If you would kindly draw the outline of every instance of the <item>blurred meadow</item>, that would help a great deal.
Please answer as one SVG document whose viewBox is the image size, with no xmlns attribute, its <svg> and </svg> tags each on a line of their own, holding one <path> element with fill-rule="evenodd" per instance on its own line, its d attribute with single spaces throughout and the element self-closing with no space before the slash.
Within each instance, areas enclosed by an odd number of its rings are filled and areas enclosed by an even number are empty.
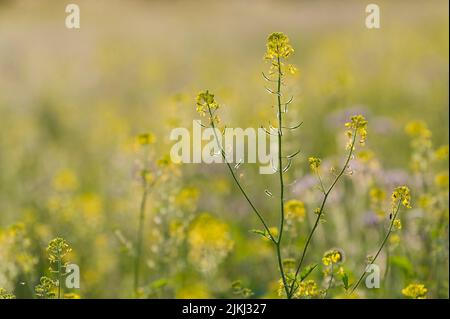
<svg viewBox="0 0 450 319">
<path fill-rule="evenodd" d="M 352 294 L 347 294 L 339 280 L 329 287 L 328 298 L 413 298 L 403 289 L 411 284 L 424 284 L 427 298 L 448 298 L 449 268 L 448 225 L 449 62 L 448 1 L 376 1 L 381 9 L 381 29 L 366 29 L 364 22 L 366 1 L 87 1 L 74 1 L 81 9 L 81 29 L 65 28 L 65 1 L 0 1 L 0 287 L 19 298 L 35 298 L 40 276 L 50 276 L 47 246 L 52 238 L 63 237 L 72 248 L 66 259 L 80 266 L 81 289 L 65 289 L 66 297 L 97 298 L 281 298 L 278 268 L 270 241 L 250 231 L 262 228 L 222 164 L 178 164 L 170 162 L 170 131 L 177 127 L 192 128 L 192 121 L 200 118 L 196 112 L 195 98 L 199 91 L 208 89 L 215 93 L 223 123 L 230 127 L 258 127 L 276 121 L 273 96 L 267 94 L 262 73 L 270 68 L 263 58 L 268 34 L 278 30 L 288 35 L 295 51 L 290 60 L 300 71 L 287 81 L 286 91 L 295 98 L 285 116 L 287 123 L 303 122 L 303 126 L 284 137 L 286 152 L 301 151 L 286 175 L 286 200 L 300 200 L 302 205 L 288 222 L 286 245 L 282 252 L 287 269 L 291 259 L 297 259 L 310 231 L 321 196 L 314 174 L 310 171 L 308 156 L 322 157 L 324 181 L 330 183 L 330 168 L 342 165 L 345 155 L 345 122 L 352 114 L 363 114 L 368 121 L 367 143 L 351 161 L 351 171 L 335 187 L 306 257 L 306 264 L 319 264 L 309 276 L 319 290 L 328 287 L 327 266 L 322 260 L 325 252 L 333 248 L 343 252 L 340 265 L 354 283 L 365 266 L 367 256 L 375 253 L 386 231 L 392 192 L 396 186 L 407 185 L 411 191 L 411 208 L 400 211 L 401 226 L 391 236 L 376 263 L 381 266 L 381 289 L 366 289 L 363 284 Z M 258 164 L 243 164 L 237 170 L 239 178 L 272 227 L 278 227 L 277 175 L 258 175 Z M 142 195 L 142 174 L 150 187 L 146 201 L 138 286 L 136 290 L 135 262 Z"/>
</svg>

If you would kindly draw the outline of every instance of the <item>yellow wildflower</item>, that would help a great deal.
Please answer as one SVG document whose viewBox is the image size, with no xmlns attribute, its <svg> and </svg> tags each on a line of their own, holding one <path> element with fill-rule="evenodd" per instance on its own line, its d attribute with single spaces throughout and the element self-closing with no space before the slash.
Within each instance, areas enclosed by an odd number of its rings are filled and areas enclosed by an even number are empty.
<svg viewBox="0 0 450 319">
<path fill-rule="evenodd" d="M 402 225 L 400 219 L 395 219 L 393 222 L 393 226 L 395 230 L 399 230 L 402 229 Z"/>
<path fill-rule="evenodd" d="M 407 288 L 402 289 L 402 294 L 408 297 L 415 299 L 424 299 L 426 298 L 427 288 L 422 284 L 411 284 L 406 287 Z"/>
<path fill-rule="evenodd" d="M 305 216 L 305 207 L 303 202 L 298 200 L 290 200 L 285 204 L 286 218 L 289 219 L 294 219 L 302 222 Z"/>
<path fill-rule="evenodd" d="M 435 175 L 434 181 L 436 185 L 440 187 L 445 188 L 449 186 L 449 176 L 448 171 L 443 171 L 445 172 L 441 172 Z"/>
<path fill-rule="evenodd" d="M 359 143 L 364 146 L 367 135 L 367 127 L 368 121 L 361 115 L 355 115 L 350 118 L 350 122 L 345 123 L 345 126 L 350 129 L 346 133 L 349 139 L 347 146 L 348 149 L 351 146 L 354 136 L 353 134 L 359 135 Z"/>
<path fill-rule="evenodd" d="M 326 266 L 328 266 L 332 264 L 336 264 L 343 261 L 343 253 L 335 248 L 324 253 L 322 260 L 322 263 Z"/>
<path fill-rule="evenodd" d="M 317 157 L 309 157 L 308 159 L 310 166 L 311 170 L 315 172 L 317 172 L 319 170 L 321 162 L 321 159 Z"/>
<path fill-rule="evenodd" d="M 395 208 L 400 201 L 402 205 L 407 208 L 411 208 L 410 202 L 411 200 L 410 191 L 408 187 L 406 186 L 401 186 L 396 188 L 395 189 L 391 195 L 392 201 L 392 208 L 395 209 Z"/>
<path fill-rule="evenodd" d="M 287 58 L 295 51 L 289 43 L 289 38 L 283 33 L 279 32 L 275 32 L 270 34 L 267 40 L 267 49 L 265 57 L 266 59 L 270 59 Z"/>
</svg>

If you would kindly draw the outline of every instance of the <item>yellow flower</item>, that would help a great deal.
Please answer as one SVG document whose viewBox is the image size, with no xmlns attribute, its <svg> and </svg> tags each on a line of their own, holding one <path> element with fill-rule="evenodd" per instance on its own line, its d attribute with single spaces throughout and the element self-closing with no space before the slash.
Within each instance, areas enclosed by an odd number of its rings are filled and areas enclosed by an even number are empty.
<svg viewBox="0 0 450 319">
<path fill-rule="evenodd" d="M 295 298 L 307 298 L 305 299 L 315 298 L 319 297 L 322 293 L 318 288 L 317 283 L 313 280 L 307 280 L 299 283 L 299 286 L 296 291 L 294 295 Z"/>
<path fill-rule="evenodd" d="M 194 220 L 190 226 L 187 239 L 189 247 L 189 252 L 188 256 L 192 263 L 199 267 L 200 270 L 204 272 L 210 272 L 215 270 L 217 266 L 228 254 L 232 249 L 234 244 L 230 237 L 229 228 L 227 224 L 222 222 L 216 218 L 207 213 L 203 213 Z"/>
<path fill-rule="evenodd" d="M 345 123 L 345 126 L 350 129 L 346 133 L 349 139 L 347 146 L 348 149 L 351 145 L 354 137 L 353 134 L 355 134 L 359 135 L 359 143 L 364 146 L 367 135 L 367 127 L 368 121 L 361 115 L 355 115 L 350 118 L 350 122 Z"/>
<path fill-rule="evenodd" d="M 189 211 L 193 211 L 196 209 L 198 200 L 200 194 L 198 189 L 194 187 L 188 187 L 184 188 L 176 195 L 175 200 L 175 204 L 180 208 L 183 210 Z"/>
<path fill-rule="evenodd" d="M 302 222 L 305 216 L 305 207 L 303 202 L 298 200 L 290 200 L 285 204 L 286 218 L 289 219 L 294 219 Z"/>
<path fill-rule="evenodd" d="M 391 245 L 394 246 L 400 243 L 400 239 L 401 240 L 399 235 L 397 234 L 392 234 L 389 239 Z"/>
<path fill-rule="evenodd" d="M 218 103 L 215 101 L 214 94 L 211 93 L 207 90 L 199 93 L 196 98 L 197 112 L 202 116 L 204 116 L 211 111 L 211 112 L 218 109 L 219 107 Z"/>
<path fill-rule="evenodd" d="M 343 253 L 335 248 L 324 253 L 322 260 L 322 263 L 326 266 L 327 266 L 338 263 L 343 261 Z"/>
<path fill-rule="evenodd" d="M 449 145 L 444 145 L 437 149 L 434 153 L 435 158 L 439 160 L 444 160 L 448 158 L 449 150 Z"/>
<path fill-rule="evenodd" d="M 371 201 L 373 204 L 377 204 L 381 203 L 385 200 L 386 196 L 386 192 L 382 189 L 377 187 L 374 187 L 370 189 L 369 194 Z"/>
<path fill-rule="evenodd" d="M 395 230 L 399 230 L 402 229 L 402 225 L 400 219 L 395 219 L 393 222 L 393 226 Z"/>
<path fill-rule="evenodd" d="M 63 169 L 57 173 L 53 180 L 53 186 L 55 190 L 60 191 L 71 191 L 75 190 L 78 186 L 78 181 L 77 177 L 73 171 L 68 169 Z"/>
<path fill-rule="evenodd" d="M 405 127 L 405 132 L 409 135 L 413 137 L 416 137 L 427 138 L 431 137 L 431 132 L 427 127 L 426 123 L 422 121 L 413 121 L 408 123 Z"/>
<path fill-rule="evenodd" d="M 424 299 L 426 298 L 427 288 L 422 284 L 411 284 L 406 287 L 407 288 L 402 289 L 402 294 L 408 297 L 415 299 Z"/>
<path fill-rule="evenodd" d="M 321 159 L 317 157 L 309 157 L 308 159 L 310 166 L 311 170 L 315 172 L 317 172 L 319 170 L 321 162 Z"/>
<path fill-rule="evenodd" d="M 267 49 L 265 57 L 266 59 L 270 59 L 287 58 L 295 51 L 289 43 L 289 38 L 283 33 L 279 32 L 275 32 L 270 34 L 267 40 Z"/>
<path fill-rule="evenodd" d="M 410 202 L 411 200 L 410 191 L 408 187 L 406 186 L 402 186 L 395 188 L 391 196 L 392 200 L 392 209 L 395 209 L 398 203 L 401 202 L 402 205 L 407 208 L 411 208 Z"/>
<path fill-rule="evenodd" d="M 140 145 L 146 145 L 153 144 L 156 140 L 155 136 L 151 133 L 142 133 L 144 134 L 139 134 L 136 138 L 137 143 Z"/>
<path fill-rule="evenodd" d="M 436 185 L 440 187 L 445 188 L 449 186 L 449 176 L 448 171 L 443 171 L 445 172 L 441 172 L 436 175 L 435 176 L 434 181 Z"/>
</svg>

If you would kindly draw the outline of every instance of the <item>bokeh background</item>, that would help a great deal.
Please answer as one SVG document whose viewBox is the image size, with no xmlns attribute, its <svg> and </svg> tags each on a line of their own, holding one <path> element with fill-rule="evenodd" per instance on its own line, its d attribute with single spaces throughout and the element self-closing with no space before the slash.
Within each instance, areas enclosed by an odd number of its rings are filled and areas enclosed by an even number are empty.
<svg viewBox="0 0 450 319">
<path fill-rule="evenodd" d="M 301 128 L 286 137 L 286 150 L 302 152 L 287 174 L 287 197 L 305 202 L 305 215 L 292 222 L 289 245 L 283 251 L 285 258 L 297 258 L 314 219 L 314 210 L 321 200 L 306 158 L 313 155 L 323 157 L 324 167 L 339 166 L 345 155 L 344 121 L 350 114 L 361 113 L 370 121 L 366 155 L 352 161 L 353 174 L 340 182 L 326 210 L 326 222 L 321 224 L 307 257 L 307 263 L 320 263 L 323 252 L 335 246 L 345 251 L 344 266 L 353 281 L 363 268 L 366 256 L 375 252 L 386 228 L 386 218 L 374 212 L 373 185 L 387 193 L 380 206 L 388 210 L 393 186 L 407 184 L 412 190 L 413 208 L 402 213 L 403 228 L 379 260 L 383 275 L 382 289 L 359 289 L 357 298 L 404 298 L 400 290 L 412 282 L 426 285 L 429 297 L 448 298 L 448 160 L 448 99 L 448 1 L 376 1 L 381 9 L 381 28 L 369 30 L 364 25 L 366 1 L 75 1 L 81 8 L 81 29 L 71 31 L 64 26 L 66 1 L 0 1 L 0 6 L 0 286 L 22 298 L 34 298 L 34 287 L 42 275 L 48 274 L 47 243 L 56 236 L 64 237 L 74 249 L 69 258 L 81 268 L 81 289 L 74 291 L 83 298 L 128 298 L 136 296 L 133 290 L 133 261 L 142 189 L 139 173 L 145 162 L 158 180 L 150 192 L 146 213 L 139 296 L 153 298 L 219 297 L 224 298 L 240 296 L 231 284 L 237 280 L 254 292 L 253 297 L 278 297 L 278 273 L 273 249 L 269 242 L 249 231 L 261 227 L 232 181 L 224 165 L 187 164 L 175 165 L 166 159 L 171 147 L 170 130 L 176 127 L 192 128 L 192 120 L 200 118 L 195 111 L 195 95 L 204 88 L 215 92 L 223 122 L 232 127 L 256 127 L 274 120 L 273 97 L 267 94 L 261 73 L 269 68 L 263 59 L 267 34 L 280 30 L 289 36 L 296 53 L 289 59 L 301 72 L 288 80 L 286 90 L 295 97 L 286 118 L 289 123 L 304 121 Z M 277 225 L 277 177 L 258 175 L 257 165 L 240 165 L 237 174 L 273 227 Z M 137 134 L 152 133 L 156 139 L 145 151 L 136 142 Z M 320 266 L 311 275 L 319 287 L 327 285 Z M 337 282 L 330 293 L 333 298 L 347 296 Z M 425 138 L 425 155 L 410 143 Z M 424 167 L 413 166 L 418 157 Z M 333 175 L 326 170 L 324 179 L 329 180 Z"/>
</svg>

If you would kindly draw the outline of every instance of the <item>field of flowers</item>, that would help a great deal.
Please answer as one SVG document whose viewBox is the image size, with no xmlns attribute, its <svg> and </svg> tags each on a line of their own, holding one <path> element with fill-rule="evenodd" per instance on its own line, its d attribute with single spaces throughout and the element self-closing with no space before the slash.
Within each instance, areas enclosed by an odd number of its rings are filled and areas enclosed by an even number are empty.
<svg viewBox="0 0 450 319">
<path fill-rule="evenodd" d="M 66 29 L 64 21 L 67 14 L 63 1 L 0 0 L 0 298 L 449 298 L 449 87 L 448 2 L 443 0 L 423 1 L 376 1 L 381 9 L 381 29 L 365 28 L 365 1 L 295 1 L 76 1 L 80 8 L 81 29 Z M 183 164 L 170 158 L 173 128 L 193 129 L 193 120 L 201 120 L 206 127 L 272 128 L 283 147 L 276 174 L 260 174 L 257 163 Z"/>
</svg>

